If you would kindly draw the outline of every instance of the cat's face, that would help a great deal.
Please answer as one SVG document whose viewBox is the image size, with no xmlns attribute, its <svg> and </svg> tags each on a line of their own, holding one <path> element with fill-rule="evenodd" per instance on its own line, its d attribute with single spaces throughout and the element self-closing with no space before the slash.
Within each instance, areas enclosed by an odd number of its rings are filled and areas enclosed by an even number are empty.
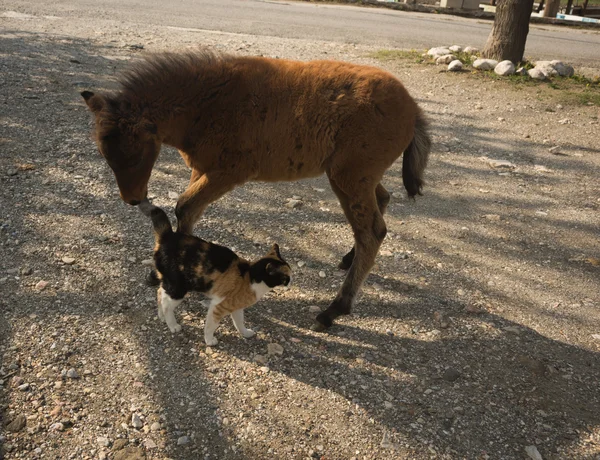
<svg viewBox="0 0 600 460">
<path fill-rule="evenodd" d="M 291 269 L 287 262 L 282 258 L 277 244 L 274 244 L 271 249 L 260 261 L 260 265 L 263 272 L 262 274 L 263 280 L 267 286 L 272 288 L 276 286 L 287 286 L 291 280 Z"/>
</svg>

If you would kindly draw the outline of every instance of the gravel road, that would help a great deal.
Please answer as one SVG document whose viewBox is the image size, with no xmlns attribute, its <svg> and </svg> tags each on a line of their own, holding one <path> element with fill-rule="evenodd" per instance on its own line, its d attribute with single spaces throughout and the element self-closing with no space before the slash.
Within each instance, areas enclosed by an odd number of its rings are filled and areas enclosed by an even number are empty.
<svg viewBox="0 0 600 460">
<path fill-rule="evenodd" d="M 100 16 L 92 21 L 62 12 L 44 17 L 24 14 L 1 17 L 0 48 L 0 386 L 0 458 L 91 459 L 389 459 L 521 459 L 539 452 L 544 459 L 597 459 L 600 454 L 600 302 L 599 295 L 600 153 L 598 139 L 599 107 L 564 95 L 547 84 L 515 85 L 462 73 L 451 74 L 406 60 L 380 61 L 371 56 L 384 45 L 361 45 L 140 24 L 124 18 Z M 317 309 L 326 307 L 343 278 L 334 267 L 353 240 L 326 178 L 279 184 L 248 184 L 211 206 L 196 230 L 202 237 L 230 246 L 248 258 L 260 255 L 275 241 L 295 269 L 294 283 L 286 290 L 276 290 L 247 312 L 247 324 L 259 333 L 254 339 L 242 340 L 227 320 L 219 331 L 220 344 L 212 350 L 203 345 L 204 306 L 194 295 L 178 309 L 183 331 L 174 336 L 156 319 L 155 291 L 142 284 L 152 247 L 151 226 L 138 211 L 120 202 L 114 179 L 90 140 L 91 119 L 78 91 L 114 89 L 116 72 L 148 51 L 199 46 L 245 55 L 264 55 L 298 59 L 330 58 L 382 66 L 400 77 L 431 119 L 434 145 L 424 196 L 413 202 L 404 198 L 400 164 L 394 165 L 383 182 L 393 195 L 387 218 L 389 233 L 353 316 L 342 318 L 327 335 L 309 330 Z M 185 189 L 190 174 L 175 151 L 164 150 L 149 185 L 154 201 L 172 213 L 176 195 Z M 294 195 L 303 202 L 296 210 L 284 205 Z"/>
</svg>

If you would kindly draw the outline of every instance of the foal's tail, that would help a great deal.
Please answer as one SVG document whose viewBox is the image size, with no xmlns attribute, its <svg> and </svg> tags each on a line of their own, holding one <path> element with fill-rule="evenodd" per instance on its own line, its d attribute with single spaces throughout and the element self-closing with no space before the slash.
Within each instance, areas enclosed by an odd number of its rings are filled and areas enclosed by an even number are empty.
<svg viewBox="0 0 600 460">
<path fill-rule="evenodd" d="M 416 121 L 414 133 L 414 137 L 405 151 L 403 157 L 403 166 L 402 171 L 403 183 L 408 193 L 408 197 L 413 197 L 418 194 L 421 195 L 421 191 L 424 184 L 423 173 L 426 166 L 431 148 L 431 140 L 428 131 L 428 122 L 420 109 L 417 109 Z"/>
<path fill-rule="evenodd" d="M 153 224 L 155 235 L 157 241 L 164 236 L 173 232 L 170 220 L 164 210 L 150 203 L 149 199 L 144 199 L 138 206 L 143 214 L 151 218 Z"/>
</svg>

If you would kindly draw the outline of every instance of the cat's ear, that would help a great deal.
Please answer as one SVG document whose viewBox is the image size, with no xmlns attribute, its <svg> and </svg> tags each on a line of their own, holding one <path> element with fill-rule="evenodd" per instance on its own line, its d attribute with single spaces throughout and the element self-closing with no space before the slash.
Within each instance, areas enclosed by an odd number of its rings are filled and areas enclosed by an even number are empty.
<svg viewBox="0 0 600 460">
<path fill-rule="evenodd" d="M 271 275 L 275 272 L 275 268 L 272 263 L 267 263 L 266 267 L 265 265 L 265 270 L 267 274 Z"/>
</svg>

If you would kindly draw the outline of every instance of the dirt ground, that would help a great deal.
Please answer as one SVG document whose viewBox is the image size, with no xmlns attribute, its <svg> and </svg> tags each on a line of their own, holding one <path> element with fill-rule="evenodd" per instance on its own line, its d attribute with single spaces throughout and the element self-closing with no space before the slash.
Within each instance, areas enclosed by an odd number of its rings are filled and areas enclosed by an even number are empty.
<svg viewBox="0 0 600 460">
<path fill-rule="evenodd" d="M 522 85 L 464 74 L 451 74 L 404 59 L 376 60 L 371 48 L 311 41 L 249 36 L 163 27 L 148 29 L 99 15 L 95 23 L 62 18 L 16 15 L 1 18 L 0 56 L 0 393 L 2 458 L 89 459 L 261 459 L 265 458 L 380 459 L 522 459 L 534 445 L 544 459 L 600 459 L 600 180 L 599 105 L 553 88 L 547 83 Z M 151 224 L 135 209 L 120 202 L 112 174 L 90 139 L 91 119 L 78 91 L 115 88 L 114 74 L 148 51 L 192 47 L 200 44 L 239 54 L 276 56 L 296 59 L 331 58 L 382 66 L 400 77 L 431 119 L 434 144 L 424 197 L 407 201 L 401 182 L 401 163 L 394 165 L 383 182 L 393 195 L 387 218 L 389 233 L 353 316 L 341 318 L 327 335 L 310 332 L 315 307 L 326 307 L 343 279 L 335 265 L 352 244 L 350 231 L 325 178 L 282 184 L 247 184 L 211 206 L 196 231 L 202 237 L 232 247 L 247 258 L 261 255 L 276 241 L 296 273 L 292 287 L 275 291 L 246 313 L 248 324 L 260 334 L 249 341 L 239 337 L 228 320 L 218 331 L 219 345 L 211 350 L 202 345 L 204 309 L 199 296 L 192 296 L 177 311 L 184 330 L 175 336 L 156 318 L 155 291 L 143 284 L 152 248 Z M 190 174 L 176 152 L 164 148 L 151 180 L 150 194 L 172 213 L 176 195 L 184 190 Z M 293 210 L 284 205 L 292 196 L 300 196 L 304 206 Z M 282 345 L 284 354 L 267 354 L 270 342 Z M 493 167 L 493 159 L 510 161 L 508 166 Z"/>
</svg>

